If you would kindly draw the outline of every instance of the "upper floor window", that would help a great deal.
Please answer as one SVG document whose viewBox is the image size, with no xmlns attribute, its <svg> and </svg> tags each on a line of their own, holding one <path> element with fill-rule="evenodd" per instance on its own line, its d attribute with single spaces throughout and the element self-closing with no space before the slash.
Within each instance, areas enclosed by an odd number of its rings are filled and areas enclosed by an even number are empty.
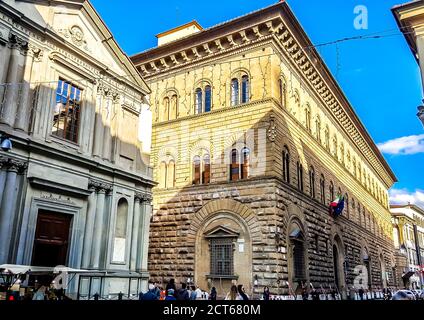
<svg viewBox="0 0 424 320">
<path fill-rule="evenodd" d="M 283 178 L 285 182 L 290 183 L 290 154 L 287 146 L 284 146 L 283 153 L 283 160 L 282 158 L 283 164 Z"/>
<path fill-rule="evenodd" d="M 250 80 L 248 75 L 244 74 L 239 78 L 233 78 L 231 81 L 231 106 L 235 106 L 241 104 L 248 103 L 250 100 Z"/>
<path fill-rule="evenodd" d="M 204 113 L 206 112 L 210 112 L 212 108 L 212 90 L 211 86 L 207 84 L 203 87 L 198 87 L 195 91 L 195 113 L 198 114 Z"/>
<path fill-rule="evenodd" d="M 311 167 L 309 172 L 310 188 L 310 196 L 313 198 L 315 198 L 315 171 L 313 167 Z"/>
<path fill-rule="evenodd" d="M 327 125 L 325 129 L 325 147 L 328 149 L 326 150 L 330 150 L 330 135 L 329 126 Z"/>
<path fill-rule="evenodd" d="M 81 104 L 82 90 L 78 88 L 69 82 L 63 80 L 59 80 L 56 92 L 56 103 L 54 111 L 52 134 L 56 136 L 70 141 L 78 144 L 80 121 Z"/>
<path fill-rule="evenodd" d="M 236 181 L 249 178 L 250 172 L 250 150 L 245 146 L 240 152 L 235 148 L 231 149 L 230 162 L 231 160 L 230 169 L 230 181 Z"/>
<path fill-rule="evenodd" d="M 311 109 L 309 105 L 308 104 L 305 108 L 305 124 L 306 128 L 310 133 L 311 129 Z"/>
<path fill-rule="evenodd" d="M 169 90 L 165 95 L 162 101 L 162 105 L 161 112 L 159 116 L 159 120 L 162 121 L 166 121 L 173 120 L 177 119 L 178 115 L 178 96 L 175 90 Z"/>
<path fill-rule="evenodd" d="M 175 161 L 172 159 L 167 161 L 163 161 L 160 163 L 159 172 L 159 188 L 174 188 L 175 186 Z"/>
<path fill-rule="evenodd" d="M 279 81 L 279 101 L 282 107 L 286 107 L 287 105 L 287 86 L 286 81 L 282 78 L 280 78 Z"/>
<path fill-rule="evenodd" d="M 317 116 L 316 121 L 316 137 L 318 142 L 321 143 L 321 120 L 319 116 Z"/>
<path fill-rule="evenodd" d="M 199 154 L 194 156 L 193 159 L 193 185 L 197 185 L 206 184 L 210 183 L 210 169 L 211 171 L 210 154 L 205 151 L 201 151 Z"/>
<path fill-rule="evenodd" d="M 330 201 L 333 201 L 335 198 L 334 189 L 334 185 L 332 181 L 330 183 L 329 189 Z"/>
<path fill-rule="evenodd" d="M 321 175 L 320 182 L 320 191 L 321 203 L 325 204 L 325 179 L 324 175 Z"/>
<path fill-rule="evenodd" d="M 303 192 L 304 190 L 303 172 L 303 165 L 299 162 L 297 162 L 297 175 L 298 185 L 298 189 Z"/>
</svg>

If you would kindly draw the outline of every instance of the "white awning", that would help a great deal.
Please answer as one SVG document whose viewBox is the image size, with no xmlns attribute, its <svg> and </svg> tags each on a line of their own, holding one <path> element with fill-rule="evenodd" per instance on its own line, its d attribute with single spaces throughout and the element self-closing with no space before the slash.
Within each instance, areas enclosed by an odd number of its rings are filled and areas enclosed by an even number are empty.
<svg viewBox="0 0 424 320">
<path fill-rule="evenodd" d="M 64 266 L 52 267 L 26 266 L 24 265 L 10 265 L 6 264 L 4 265 L 0 265 L 0 272 L 15 274 L 38 273 L 50 273 L 57 274 L 62 272 L 73 273 L 91 273 L 94 271 L 75 269 Z"/>
</svg>

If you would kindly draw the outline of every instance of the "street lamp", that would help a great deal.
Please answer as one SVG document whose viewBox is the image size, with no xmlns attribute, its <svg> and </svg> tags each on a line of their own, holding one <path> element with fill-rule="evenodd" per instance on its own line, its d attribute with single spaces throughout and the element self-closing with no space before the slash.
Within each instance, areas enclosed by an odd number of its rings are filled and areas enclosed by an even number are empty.
<svg viewBox="0 0 424 320">
<path fill-rule="evenodd" d="M 0 133 L 0 147 L 3 151 L 7 152 L 11 150 L 12 148 L 12 143 L 9 136 L 8 135 L 4 133 Z"/>
<path fill-rule="evenodd" d="M 422 122 L 422 123 L 424 127 L 424 106 L 419 106 L 418 109 L 418 113 L 417 115 L 421 122 Z"/>
</svg>

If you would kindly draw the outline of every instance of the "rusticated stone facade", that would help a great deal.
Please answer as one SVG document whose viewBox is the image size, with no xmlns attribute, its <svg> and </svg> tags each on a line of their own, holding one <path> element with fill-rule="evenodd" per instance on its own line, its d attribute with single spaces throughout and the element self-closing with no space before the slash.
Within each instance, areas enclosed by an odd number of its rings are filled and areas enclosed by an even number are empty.
<svg viewBox="0 0 424 320">
<path fill-rule="evenodd" d="M 397 180 L 310 42 L 286 3 L 278 4 L 202 31 L 200 28 L 192 34 L 162 45 L 131 58 L 152 88 L 153 133 L 151 165 L 155 168 L 154 177 L 160 183 L 154 190 L 154 213 L 150 237 L 149 270 L 157 281 L 167 282 L 171 277 L 181 281 L 191 280 L 204 289 L 216 287 L 220 296 L 225 294 L 232 283 L 242 283 L 249 294 L 256 294 L 268 285 L 273 293 L 283 294 L 294 293 L 299 281 L 309 282 L 316 288 L 338 288 L 344 297 L 352 285 L 376 288 L 393 284 L 392 270 L 394 263 L 392 233 L 387 191 Z M 342 216 L 334 219 L 329 213 L 329 205 L 339 193 L 345 196 L 345 208 Z"/>
</svg>

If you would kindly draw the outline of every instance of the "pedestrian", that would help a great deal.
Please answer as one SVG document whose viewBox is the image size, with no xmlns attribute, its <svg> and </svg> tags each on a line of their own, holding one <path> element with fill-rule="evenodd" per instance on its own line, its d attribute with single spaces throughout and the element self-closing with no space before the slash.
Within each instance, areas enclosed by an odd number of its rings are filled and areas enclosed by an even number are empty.
<svg viewBox="0 0 424 320">
<path fill-rule="evenodd" d="M 173 289 L 174 295 L 176 291 L 175 279 L 171 278 L 173 279 L 170 279 L 170 280 L 166 287 L 166 294 L 168 297 L 168 291 L 169 289 Z"/>
<path fill-rule="evenodd" d="M 236 285 L 232 285 L 230 290 L 231 291 L 227 293 L 225 300 L 242 300 L 242 299 L 239 293 Z"/>
<path fill-rule="evenodd" d="M 305 281 L 303 281 L 302 284 L 302 291 L 301 296 L 302 294 L 302 299 L 303 301 L 307 301 L 309 298 L 309 294 L 307 286 Z"/>
<path fill-rule="evenodd" d="M 211 292 L 209 298 L 212 301 L 216 301 L 217 299 L 217 292 L 215 287 L 212 287 Z"/>
<path fill-rule="evenodd" d="M 175 301 L 176 299 L 174 295 L 175 294 L 174 289 L 171 289 L 171 288 L 167 290 L 167 295 L 165 299 L 167 301 Z"/>
<path fill-rule="evenodd" d="M 154 282 L 154 291 L 157 297 L 157 301 L 158 300 L 160 299 L 161 291 L 161 287 L 160 289 L 157 282 Z"/>
<path fill-rule="evenodd" d="M 34 295 L 33 298 L 33 300 L 42 301 L 42 300 L 46 300 L 46 289 L 48 289 L 44 286 L 41 286 Z"/>
<path fill-rule="evenodd" d="M 244 286 L 241 284 L 237 287 L 239 295 L 241 296 L 242 300 L 246 301 L 249 300 L 249 297 L 245 292 Z"/>
<path fill-rule="evenodd" d="M 186 300 L 190 300 L 190 298 L 189 294 L 187 290 L 187 286 L 186 283 L 182 283 L 181 286 L 181 288 L 177 291 L 176 296 L 177 300 L 183 301 Z"/>
<path fill-rule="evenodd" d="M 196 291 L 195 289 L 196 299 L 194 300 L 202 300 L 202 296 L 203 294 L 201 289 L 197 286 Z"/>
<path fill-rule="evenodd" d="M 364 293 L 365 293 L 363 288 L 362 287 L 359 289 L 359 293 L 358 291 L 360 298 L 360 300 L 364 300 Z"/>
<path fill-rule="evenodd" d="M 196 290 L 195 286 L 191 286 L 191 289 L 190 300 L 196 300 L 197 296 Z"/>
<path fill-rule="evenodd" d="M 140 300 L 147 301 L 151 301 L 158 300 L 158 298 L 156 292 L 156 286 L 155 288 L 154 284 L 150 283 L 149 285 L 149 289 L 146 293 L 141 296 Z"/>
<path fill-rule="evenodd" d="M 263 296 L 263 300 L 268 301 L 270 300 L 270 294 L 269 287 L 266 286 L 264 289 Z"/>
</svg>

